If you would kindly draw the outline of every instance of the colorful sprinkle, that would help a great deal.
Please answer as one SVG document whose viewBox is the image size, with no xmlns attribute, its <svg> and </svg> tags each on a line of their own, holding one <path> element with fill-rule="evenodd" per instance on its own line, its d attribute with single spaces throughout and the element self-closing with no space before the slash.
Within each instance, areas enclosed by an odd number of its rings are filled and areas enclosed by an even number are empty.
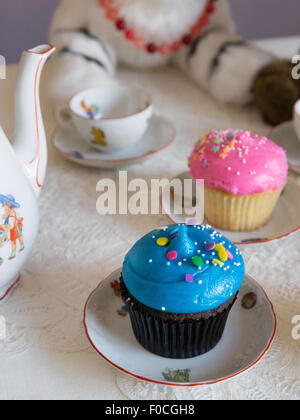
<svg viewBox="0 0 300 420">
<path fill-rule="evenodd" d="M 166 246 L 169 242 L 169 239 L 165 237 L 160 237 L 159 239 L 158 237 L 157 244 L 158 245 L 162 247 Z"/>
<path fill-rule="evenodd" d="M 213 259 L 213 261 L 214 263 L 219 265 L 223 267 L 224 265 L 225 264 L 217 259 Z"/>
<path fill-rule="evenodd" d="M 205 245 L 205 250 L 208 251 L 212 251 L 215 247 L 216 246 L 215 242 L 210 242 Z"/>
<path fill-rule="evenodd" d="M 170 236 L 172 237 L 169 238 L 173 239 L 179 236 L 179 233 L 176 233 Z"/>
<path fill-rule="evenodd" d="M 227 253 L 229 259 L 232 260 L 233 260 L 233 256 L 230 251 L 226 249 L 226 253 Z"/>
<path fill-rule="evenodd" d="M 228 256 L 226 251 L 227 250 L 223 249 L 219 251 L 219 257 L 222 262 L 226 262 L 228 260 Z"/>
<path fill-rule="evenodd" d="M 173 251 L 169 251 L 167 254 L 167 258 L 169 261 L 173 261 L 173 260 L 177 259 L 178 255 L 177 251 L 171 250 Z"/>
<path fill-rule="evenodd" d="M 207 167 L 208 169 L 208 161 L 205 159 L 202 164 L 202 168 L 206 169 Z"/>
<path fill-rule="evenodd" d="M 235 136 L 235 132 L 229 132 L 228 135 L 229 138 L 233 139 Z"/>
<path fill-rule="evenodd" d="M 198 256 L 194 256 L 192 259 L 193 264 L 197 267 L 199 268 L 203 266 L 204 264 L 204 262 L 202 258 Z"/>
<path fill-rule="evenodd" d="M 215 146 L 212 148 L 212 152 L 215 153 L 217 153 L 220 149 L 220 147 L 219 146 Z"/>
<path fill-rule="evenodd" d="M 216 251 L 219 252 L 226 249 L 224 247 L 223 245 L 219 243 L 219 244 L 216 245 L 215 248 Z"/>
<path fill-rule="evenodd" d="M 185 281 L 189 283 L 193 283 L 194 279 L 194 278 L 193 274 L 186 274 L 185 279 Z"/>
</svg>

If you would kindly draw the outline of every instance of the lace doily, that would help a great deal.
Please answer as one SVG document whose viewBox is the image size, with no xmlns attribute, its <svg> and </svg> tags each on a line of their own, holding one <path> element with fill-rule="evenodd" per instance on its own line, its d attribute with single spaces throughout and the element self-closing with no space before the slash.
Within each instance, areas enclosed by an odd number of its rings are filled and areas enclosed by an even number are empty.
<svg viewBox="0 0 300 420">
<path fill-rule="evenodd" d="M 250 371 L 228 382 L 210 386 L 183 389 L 161 386 L 137 381 L 110 368 L 90 347 L 84 333 L 82 321 L 84 304 L 88 296 L 101 280 L 121 265 L 125 253 L 141 235 L 159 226 L 169 224 L 166 216 L 99 216 L 96 211 L 96 184 L 102 177 L 116 179 L 118 172 L 83 168 L 66 161 L 49 147 L 49 164 L 47 178 L 40 202 L 40 225 L 39 236 L 32 255 L 22 273 L 22 282 L 8 302 L 0 308 L 0 313 L 7 319 L 7 339 L 0 344 L 0 389 L 8 398 L 12 397 L 10 389 L 11 379 L 18 375 L 18 383 L 14 385 L 15 395 L 19 396 L 20 388 L 23 396 L 79 398 L 84 396 L 94 398 L 108 397 L 135 399 L 300 399 L 300 342 L 292 339 L 292 317 L 300 314 L 300 238 L 299 234 L 275 243 L 243 249 L 248 273 L 263 285 L 274 304 L 278 319 L 278 332 L 271 350 L 259 364 Z M 125 83 L 142 84 L 152 90 L 156 111 L 176 122 L 178 133 L 175 143 L 167 150 L 129 168 L 131 176 L 148 177 L 160 177 L 173 176 L 186 170 L 186 159 L 195 140 L 202 134 L 212 128 L 243 127 L 268 135 L 270 129 L 262 123 L 254 108 L 241 109 L 218 104 L 187 80 L 176 70 L 170 69 L 167 73 L 164 69 L 150 74 L 124 70 L 120 75 Z M 30 383 L 34 392 L 27 387 L 28 377 L 21 377 L 13 367 L 5 370 L 5 366 L 26 366 L 28 376 L 37 378 L 36 366 L 37 358 L 49 380 Z M 5 95 L 0 95 L 1 99 L 11 96 L 15 69 L 10 69 L 10 75 L 5 85 Z M 11 102 L 2 115 L 4 128 L 12 129 Z M 45 120 L 49 136 L 55 126 L 51 112 L 46 107 Z M 74 360 L 78 361 L 72 367 L 62 364 L 59 370 L 56 365 L 57 360 Z M 84 370 L 84 389 L 74 391 L 83 381 L 77 370 L 81 364 Z M 72 373 L 72 382 L 67 380 Z"/>
</svg>

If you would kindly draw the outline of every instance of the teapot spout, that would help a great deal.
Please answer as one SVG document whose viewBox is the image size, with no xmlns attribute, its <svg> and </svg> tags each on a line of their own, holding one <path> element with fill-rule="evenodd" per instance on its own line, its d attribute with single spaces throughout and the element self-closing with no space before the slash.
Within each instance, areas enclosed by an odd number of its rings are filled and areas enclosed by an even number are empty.
<svg viewBox="0 0 300 420">
<path fill-rule="evenodd" d="M 37 196 L 39 196 L 43 183 L 46 171 L 47 163 L 47 144 L 40 103 L 39 90 L 41 72 L 47 59 L 56 49 L 50 45 L 42 45 L 24 52 L 21 59 L 16 86 L 15 97 L 15 118 L 16 124 L 15 133 L 13 141 L 15 152 Z"/>
</svg>

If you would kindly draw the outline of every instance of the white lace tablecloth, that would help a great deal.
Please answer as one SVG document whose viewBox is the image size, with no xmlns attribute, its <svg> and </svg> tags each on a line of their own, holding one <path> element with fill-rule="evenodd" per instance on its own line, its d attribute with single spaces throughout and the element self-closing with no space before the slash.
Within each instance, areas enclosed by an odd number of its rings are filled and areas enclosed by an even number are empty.
<svg viewBox="0 0 300 420">
<path fill-rule="evenodd" d="M 291 339 L 292 317 L 300 314 L 300 233 L 279 242 L 263 246 L 246 248 L 243 252 L 248 272 L 263 285 L 274 304 L 278 319 L 278 333 L 269 354 L 255 367 L 243 375 L 230 381 L 211 386 L 185 389 L 167 387 L 141 382 L 117 372 L 92 350 L 85 336 L 82 323 L 84 304 L 88 296 L 101 280 L 121 265 L 125 253 L 142 234 L 169 222 L 165 216 L 98 216 L 95 206 L 97 197 L 96 184 L 101 177 L 117 177 L 117 171 L 104 171 L 84 168 L 68 162 L 54 152 L 49 144 L 49 161 L 48 174 L 40 202 L 41 221 L 38 240 L 31 257 L 22 273 L 22 282 L 8 302 L 0 308 L 0 314 L 7 318 L 7 340 L 0 342 L 0 399 L 240 399 L 300 399 L 300 341 Z M 265 135 L 269 134 L 270 128 L 262 123 L 258 114 L 254 108 L 243 109 L 221 105 L 202 92 L 175 69 L 165 69 L 142 73 L 122 69 L 121 77 L 125 82 L 142 84 L 152 91 L 157 111 L 175 122 L 178 133 L 176 141 L 171 148 L 129 169 L 132 175 L 162 177 L 175 175 L 186 169 L 186 159 L 195 140 L 208 129 L 229 127 L 250 129 Z M 0 82 L 1 123 L 10 136 L 13 129 L 13 101 L 12 94 L 16 70 L 14 66 L 8 68 L 8 79 Z M 55 126 L 51 111 L 44 106 L 45 121 L 49 138 Z"/>
</svg>

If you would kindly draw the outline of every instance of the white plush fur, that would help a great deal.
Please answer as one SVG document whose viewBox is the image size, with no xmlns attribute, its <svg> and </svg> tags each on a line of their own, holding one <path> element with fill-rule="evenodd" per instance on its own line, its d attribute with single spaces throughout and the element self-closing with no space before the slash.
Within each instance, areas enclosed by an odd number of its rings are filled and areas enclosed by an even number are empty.
<svg viewBox="0 0 300 420">
<path fill-rule="evenodd" d="M 143 50 L 137 50 L 106 18 L 98 0 L 62 0 L 54 18 L 50 34 L 50 41 L 58 47 L 58 53 L 48 68 L 48 90 L 53 101 L 61 103 L 67 101 L 76 92 L 84 88 L 98 86 L 100 82 L 105 83 L 113 77 L 115 67 L 118 62 L 136 67 L 147 68 L 166 64 L 171 61 L 180 66 L 187 75 L 221 101 L 239 104 L 243 104 L 251 101 L 251 87 L 254 76 L 262 67 L 274 57 L 250 45 L 230 46 L 219 56 L 219 64 L 211 74 L 213 60 L 225 42 L 238 40 L 226 0 L 217 0 L 216 11 L 206 31 L 211 31 L 201 42 L 193 55 L 188 57 L 190 49 L 185 47 L 180 54 L 170 54 L 164 57 L 159 54 L 150 55 Z M 113 0 L 129 25 L 148 42 L 169 43 L 179 39 L 187 32 L 204 9 L 207 0 Z M 88 37 L 76 31 L 84 27 L 93 37 Z M 66 47 L 73 52 L 62 54 L 61 50 Z M 79 54 L 83 54 L 93 60 L 82 59 Z M 102 63 L 105 69 L 95 64 L 95 60 Z M 101 42 L 94 38 L 99 38 Z"/>
</svg>

